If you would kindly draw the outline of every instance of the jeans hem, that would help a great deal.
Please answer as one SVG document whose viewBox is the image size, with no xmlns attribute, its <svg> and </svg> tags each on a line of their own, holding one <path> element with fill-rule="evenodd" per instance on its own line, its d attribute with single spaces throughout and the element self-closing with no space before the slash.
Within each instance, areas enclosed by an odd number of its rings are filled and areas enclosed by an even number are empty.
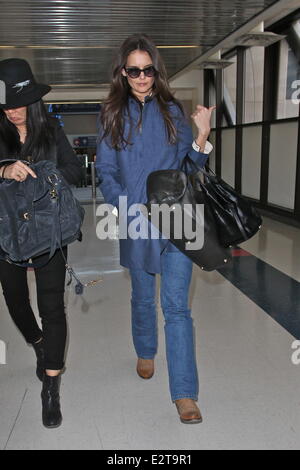
<svg viewBox="0 0 300 470">
<path fill-rule="evenodd" d="M 139 360 L 140 359 L 154 360 L 155 356 L 150 356 L 152 357 L 143 355 L 139 355 L 137 356 Z"/>
<path fill-rule="evenodd" d="M 195 401 L 198 401 L 198 396 L 185 394 L 183 395 L 179 395 L 173 398 L 172 396 L 172 402 L 175 402 L 176 400 L 188 398 L 189 399 L 191 399 Z"/>
</svg>

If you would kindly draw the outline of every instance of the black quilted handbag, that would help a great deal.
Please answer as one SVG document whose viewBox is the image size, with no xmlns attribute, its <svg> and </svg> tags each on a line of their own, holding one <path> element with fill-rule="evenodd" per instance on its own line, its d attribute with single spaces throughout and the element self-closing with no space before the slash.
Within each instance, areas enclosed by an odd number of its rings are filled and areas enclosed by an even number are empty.
<svg viewBox="0 0 300 470">
<path fill-rule="evenodd" d="M 152 172 L 147 179 L 147 199 L 148 218 L 153 225 L 181 251 L 203 270 L 210 271 L 225 266 L 231 259 L 231 250 L 220 243 L 215 219 L 210 205 L 206 203 L 205 195 L 197 181 L 199 175 L 198 170 L 195 174 L 188 171 L 188 160 L 184 160 L 181 170 L 160 170 Z M 201 247 L 196 249 L 190 248 L 195 244 L 195 240 L 186 236 L 185 224 L 188 222 L 191 226 L 194 233 L 202 233 L 203 243 Z M 156 213 L 158 207 L 162 207 L 165 205 L 170 208 L 170 218 L 166 228 L 163 223 L 162 218 L 157 218 Z M 204 218 L 198 216 L 197 209 L 197 205 L 204 207 Z M 179 238 L 176 233 L 176 219 L 183 229 Z"/>
<path fill-rule="evenodd" d="M 59 248 L 62 252 L 62 247 L 76 240 L 81 239 L 81 227 L 84 216 L 84 210 L 74 196 L 70 187 L 52 161 L 45 160 L 30 164 L 30 166 L 36 174 L 37 178 L 29 176 L 22 183 L 11 179 L 3 179 L 0 184 L 0 259 L 25 267 L 39 267 L 45 264 L 39 265 L 38 262 L 28 264 L 28 260 L 43 254 L 49 253 L 48 261 Z M 75 278 L 77 282 L 75 289 L 77 293 L 82 293 L 83 285 L 76 276 L 73 270 L 66 262 L 66 267 L 71 277 Z M 18 160 L 3 160 L 0 165 L 13 163 Z"/>
</svg>

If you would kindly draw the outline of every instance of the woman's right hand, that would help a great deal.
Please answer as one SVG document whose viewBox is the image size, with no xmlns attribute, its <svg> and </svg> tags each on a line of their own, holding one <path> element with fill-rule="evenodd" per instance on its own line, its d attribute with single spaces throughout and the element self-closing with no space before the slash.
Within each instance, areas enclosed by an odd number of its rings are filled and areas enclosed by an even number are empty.
<svg viewBox="0 0 300 470">
<path fill-rule="evenodd" d="M 34 178 L 37 177 L 33 170 L 28 166 L 22 162 L 18 161 L 14 163 L 5 167 L 3 171 L 2 176 L 6 179 L 13 179 L 20 182 L 25 181 L 29 174 L 30 175 Z"/>
</svg>

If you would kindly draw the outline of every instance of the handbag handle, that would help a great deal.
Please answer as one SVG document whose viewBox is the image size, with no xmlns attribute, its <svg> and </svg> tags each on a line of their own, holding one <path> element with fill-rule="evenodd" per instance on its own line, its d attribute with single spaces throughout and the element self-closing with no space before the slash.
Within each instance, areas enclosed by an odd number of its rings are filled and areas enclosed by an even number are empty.
<svg viewBox="0 0 300 470">
<path fill-rule="evenodd" d="M 207 171 L 203 168 L 197 165 L 197 163 L 188 156 L 190 155 L 186 155 L 183 160 L 180 167 L 180 170 L 184 171 L 186 174 L 188 173 L 187 168 L 188 165 L 198 172 L 200 171 L 202 173 L 207 176 L 210 176 L 210 172 L 213 176 L 217 176 L 216 175 L 208 166 L 207 169 L 209 171 Z"/>
<path fill-rule="evenodd" d="M 11 165 L 19 161 L 29 166 L 30 166 L 30 162 L 25 160 L 19 159 L 3 159 L 5 160 L 0 160 L 0 167 L 1 169 L 4 165 L 6 167 Z M 3 180 L 6 178 L 2 178 L 0 179 L 1 182 L 1 179 Z"/>
<path fill-rule="evenodd" d="M 23 163 L 28 165 L 29 166 L 30 166 L 30 162 L 26 160 L 18 159 L 3 159 L 5 160 L 0 160 L 0 167 L 4 166 L 5 165 L 9 165 L 17 162 L 20 161 Z"/>
</svg>

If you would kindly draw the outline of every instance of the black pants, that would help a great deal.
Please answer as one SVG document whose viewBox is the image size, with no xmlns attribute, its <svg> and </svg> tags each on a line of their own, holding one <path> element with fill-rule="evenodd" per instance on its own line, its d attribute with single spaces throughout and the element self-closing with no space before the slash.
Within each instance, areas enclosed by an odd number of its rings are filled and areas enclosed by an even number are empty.
<svg viewBox="0 0 300 470">
<path fill-rule="evenodd" d="M 42 330 L 40 329 L 30 305 L 29 293 L 27 279 L 27 269 L 8 263 L 4 261 L 0 261 L 0 281 L 2 285 L 3 292 L 9 312 L 13 320 L 28 343 L 33 343 L 39 340 L 43 336 L 44 340 L 45 354 L 45 368 L 52 370 L 59 370 L 63 368 L 67 329 L 64 305 L 65 275 L 65 262 L 60 251 L 59 249 L 45 266 L 34 269 L 35 273 L 37 292 L 37 302 L 42 324 Z M 48 254 L 33 259 L 33 263 L 41 263 L 48 258 Z M 67 248 L 64 248 L 64 255 L 67 256 Z"/>
</svg>

